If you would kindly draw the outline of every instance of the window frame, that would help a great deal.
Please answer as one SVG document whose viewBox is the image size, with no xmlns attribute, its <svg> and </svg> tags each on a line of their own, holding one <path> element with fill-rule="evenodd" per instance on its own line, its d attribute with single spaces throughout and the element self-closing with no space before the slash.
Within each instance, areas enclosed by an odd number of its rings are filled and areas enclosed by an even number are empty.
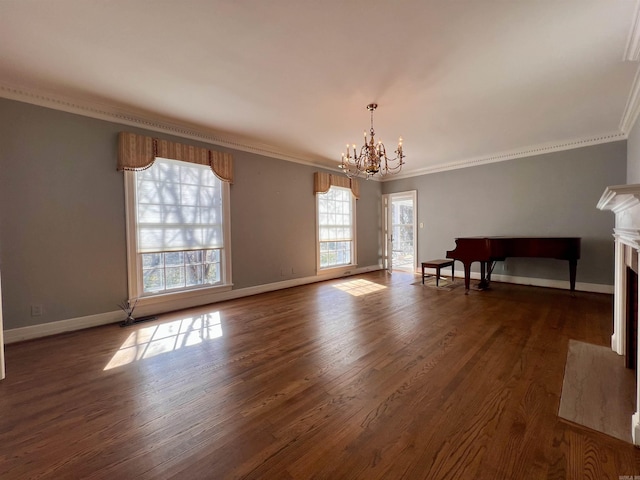
<svg viewBox="0 0 640 480">
<path fill-rule="evenodd" d="M 350 188 L 331 185 L 328 191 L 324 193 L 320 192 L 316 193 L 316 266 L 316 274 L 336 274 L 345 273 L 357 266 L 357 241 L 356 198 Z M 320 195 L 325 195 L 333 188 L 343 190 L 348 192 L 350 197 L 351 211 L 351 220 L 351 263 L 339 265 L 325 267 L 321 267 L 321 247 L 320 232 Z"/>
<path fill-rule="evenodd" d="M 223 246 L 220 257 L 221 265 L 221 283 L 214 285 L 199 285 L 183 289 L 156 293 L 145 293 L 143 288 L 142 257 L 137 251 L 137 209 L 136 186 L 136 171 L 124 170 L 124 177 L 127 256 L 128 293 L 129 299 L 138 299 L 138 305 L 143 306 L 157 304 L 168 301 L 187 299 L 209 294 L 226 292 L 232 289 L 231 249 L 230 204 L 230 187 L 229 182 L 220 180 L 222 189 L 222 212 Z"/>
</svg>

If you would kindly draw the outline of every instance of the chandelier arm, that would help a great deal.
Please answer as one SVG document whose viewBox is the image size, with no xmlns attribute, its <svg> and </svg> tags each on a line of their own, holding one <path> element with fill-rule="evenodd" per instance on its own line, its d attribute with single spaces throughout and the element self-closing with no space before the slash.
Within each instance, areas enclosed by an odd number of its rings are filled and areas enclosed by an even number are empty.
<svg viewBox="0 0 640 480">
<path fill-rule="evenodd" d="M 359 155 L 354 144 L 352 156 L 347 144 L 347 153 L 342 155 L 342 161 L 339 166 L 344 172 L 347 177 L 352 178 L 365 174 L 367 179 L 377 174 L 384 176 L 400 171 L 404 163 L 404 155 L 402 149 L 402 138 L 400 138 L 398 146 L 394 153 L 397 156 L 391 160 L 387 155 L 385 146 L 380 140 L 376 145 L 375 140 L 375 132 L 373 122 L 373 114 L 378 104 L 372 103 L 367 106 L 371 117 L 370 136 L 369 140 L 365 130 L 364 139 L 364 144 L 360 149 Z"/>
</svg>

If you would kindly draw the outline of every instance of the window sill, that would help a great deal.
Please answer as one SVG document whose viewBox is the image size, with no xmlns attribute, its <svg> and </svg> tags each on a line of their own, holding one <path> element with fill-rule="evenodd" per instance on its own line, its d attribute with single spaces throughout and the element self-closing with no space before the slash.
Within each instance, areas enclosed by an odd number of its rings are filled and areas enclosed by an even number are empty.
<svg viewBox="0 0 640 480">
<path fill-rule="evenodd" d="M 233 284 L 226 284 L 189 290 L 145 296 L 138 298 L 136 313 L 146 315 L 164 312 L 206 304 L 216 301 L 216 296 L 232 290 Z"/>
<path fill-rule="evenodd" d="M 317 269 L 316 274 L 319 276 L 327 276 L 346 275 L 350 274 L 357 268 L 357 264 L 351 264 L 347 265 L 343 265 L 334 267 L 320 268 Z"/>
</svg>

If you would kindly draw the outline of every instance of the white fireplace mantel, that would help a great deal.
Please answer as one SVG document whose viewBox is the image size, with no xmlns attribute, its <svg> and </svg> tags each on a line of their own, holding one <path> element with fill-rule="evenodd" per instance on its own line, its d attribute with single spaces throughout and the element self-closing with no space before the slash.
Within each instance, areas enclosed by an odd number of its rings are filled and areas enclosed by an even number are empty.
<svg viewBox="0 0 640 480">
<path fill-rule="evenodd" d="M 624 355 L 627 343 L 627 334 L 632 334 L 627 329 L 627 266 L 638 272 L 638 255 L 640 251 L 640 184 L 635 184 L 612 186 L 606 188 L 597 205 L 600 210 L 611 210 L 615 215 L 615 225 L 613 233 L 615 244 L 614 304 L 613 321 L 612 349 L 620 355 Z M 637 378 L 636 411 L 632 418 L 632 437 L 635 444 L 640 446 L 640 378 Z M 640 374 L 640 369 L 636 367 L 636 374 Z M 636 298 L 640 298 L 640 288 Z M 635 357 L 640 359 L 640 354 Z"/>
<path fill-rule="evenodd" d="M 632 207 L 640 203 L 640 185 L 636 184 L 631 185 L 626 185 L 610 186 L 606 188 L 597 205 L 597 208 L 601 210 L 610 210 L 616 213 Z"/>
</svg>

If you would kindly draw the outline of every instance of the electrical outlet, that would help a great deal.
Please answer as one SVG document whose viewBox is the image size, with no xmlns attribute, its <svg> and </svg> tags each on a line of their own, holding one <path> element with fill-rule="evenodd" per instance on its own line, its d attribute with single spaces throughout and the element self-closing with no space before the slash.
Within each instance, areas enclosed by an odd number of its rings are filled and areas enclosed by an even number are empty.
<svg viewBox="0 0 640 480">
<path fill-rule="evenodd" d="M 31 305 L 31 316 L 40 316 L 43 314 L 43 310 L 42 305 L 38 304 L 33 304 L 35 305 Z"/>
</svg>

